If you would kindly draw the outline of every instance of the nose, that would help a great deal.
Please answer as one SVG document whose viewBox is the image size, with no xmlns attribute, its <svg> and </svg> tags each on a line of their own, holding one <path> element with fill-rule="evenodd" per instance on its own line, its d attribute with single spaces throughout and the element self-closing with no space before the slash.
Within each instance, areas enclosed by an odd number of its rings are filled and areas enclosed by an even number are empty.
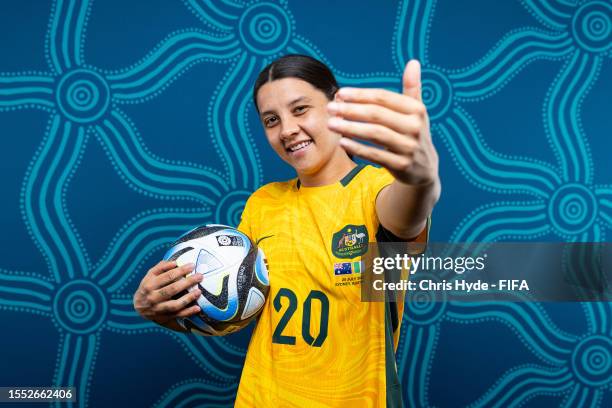
<svg viewBox="0 0 612 408">
<path fill-rule="evenodd" d="M 281 132 L 280 136 L 283 141 L 290 140 L 296 136 L 299 132 L 299 127 L 297 121 L 290 119 L 286 119 L 281 121 Z"/>
</svg>

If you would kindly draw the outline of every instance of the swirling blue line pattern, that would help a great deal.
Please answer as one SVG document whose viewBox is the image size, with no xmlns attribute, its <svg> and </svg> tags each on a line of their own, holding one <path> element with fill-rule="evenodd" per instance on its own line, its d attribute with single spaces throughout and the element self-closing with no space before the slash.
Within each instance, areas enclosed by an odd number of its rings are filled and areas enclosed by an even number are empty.
<svg viewBox="0 0 612 408">
<path fill-rule="evenodd" d="M 179 335 L 144 320 L 133 310 L 131 294 L 146 269 L 156 262 L 173 239 L 194 226 L 209 222 L 237 225 L 247 198 L 259 185 L 289 174 L 262 141 L 250 91 L 259 70 L 276 57 L 288 53 L 306 53 L 327 62 L 343 85 L 397 89 L 405 61 L 414 57 L 423 63 L 422 94 L 430 116 L 433 136 L 441 155 L 445 191 L 434 221 L 434 238 L 462 242 L 553 240 L 580 242 L 604 241 L 612 225 L 612 186 L 609 163 L 600 152 L 609 151 L 611 124 L 606 108 L 591 101 L 598 95 L 610 96 L 612 62 L 612 3 L 608 0 L 518 0 L 490 9 L 491 2 L 475 2 L 472 11 L 484 16 L 460 16 L 465 8 L 446 0 L 403 0 L 362 10 L 355 2 L 322 3 L 320 8 L 283 1 L 199 0 L 133 4 L 80 0 L 49 0 L 50 9 L 36 3 L 25 13 L 20 2 L 3 2 L 0 9 L 6 32 L 44 45 L 36 57 L 33 45 L 26 53 L 3 48 L 4 58 L 0 64 L 0 128 L 16 140 L 5 165 L 21 184 L 7 181 L 2 212 L 10 215 L 12 235 L 0 269 L 0 311 L 6 319 L 5 343 L 38 341 L 36 349 L 51 348 L 53 371 L 35 378 L 37 383 L 78 388 L 77 406 L 110 406 L 109 392 L 124 395 L 130 406 L 180 407 L 197 406 L 232 406 L 248 340 L 248 331 L 222 338 Z M 612 304 L 595 302 L 562 306 L 529 302 L 458 302 L 419 292 L 406 304 L 397 360 L 407 406 L 502 406 L 545 405 L 602 407 L 612 405 Z M 447 46 L 472 29 L 482 39 L 461 50 L 472 62 Z M 122 15 L 130 24 L 129 35 L 113 41 L 111 26 Z M 478 25 L 466 28 L 468 18 L 502 20 L 504 30 Z M 513 119 L 509 131 L 487 114 L 489 105 Z M 470 385 L 454 374 L 478 368 Z M 44 344 L 23 332 L 25 326 L 44 334 Z M 163 18 L 153 25 L 150 9 L 163 8 Z M 19 345 L 4 360 L 18 365 Z M 10 24 L 26 13 L 31 21 Z M 23 33 L 19 23 L 42 38 Z M 479 350 L 455 351 L 466 344 Z M 2 382 L 14 382 L 14 377 L 0 377 Z M 144 380 L 141 372 L 156 373 Z M 451 33 L 452 24 L 463 31 Z M 329 32 L 339 38 L 328 42 Z"/>
</svg>

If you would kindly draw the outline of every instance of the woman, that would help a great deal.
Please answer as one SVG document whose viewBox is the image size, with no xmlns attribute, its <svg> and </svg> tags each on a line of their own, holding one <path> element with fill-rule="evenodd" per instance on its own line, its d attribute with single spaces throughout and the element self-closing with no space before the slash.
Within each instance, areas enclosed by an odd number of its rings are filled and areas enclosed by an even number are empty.
<svg viewBox="0 0 612 408">
<path fill-rule="evenodd" d="M 360 260 L 370 242 L 407 240 L 426 242 L 429 216 L 440 195 L 437 154 L 432 143 L 426 109 L 420 98 L 420 64 L 416 61 L 409 62 L 405 68 L 402 94 L 380 89 L 339 88 L 333 75 L 325 65 L 307 56 L 288 55 L 273 62 L 262 71 L 255 84 L 253 96 L 268 142 L 278 155 L 297 171 L 297 179 L 265 185 L 252 194 L 245 207 L 239 228 L 264 250 L 270 266 L 270 293 L 251 339 L 236 401 L 236 406 L 400 406 L 402 402 L 394 356 L 404 303 L 361 302 Z M 199 294 L 196 290 L 175 301 L 172 297 L 198 282 L 198 277 L 181 278 L 192 270 L 193 264 L 177 268 L 172 262 L 160 262 L 146 274 L 134 298 L 135 308 L 145 317 L 173 330 L 183 331 L 174 319 L 196 313 L 200 309 L 192 304 Z M 359 166 L 351 159 L 354 154 L 383 167 Z M 355 139 L 373 142 L 367 145 Z"/>
</svg>

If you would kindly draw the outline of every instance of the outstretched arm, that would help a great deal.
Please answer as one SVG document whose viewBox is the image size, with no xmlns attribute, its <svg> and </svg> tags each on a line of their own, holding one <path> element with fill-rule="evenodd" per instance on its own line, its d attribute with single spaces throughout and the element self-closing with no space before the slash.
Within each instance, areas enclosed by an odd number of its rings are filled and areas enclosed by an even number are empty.
<svg viewBox="0 0 612 408">
<path fill-rule="evenodd" d="M 382 89 L 341 88 L 339 92 L 339 99 L 343 102 L 333 102 L 328 105 L 328 109 L 333 116 L 329 119 L 329 128 L 344 135 L 340 142 L 347 152 L 381 165 L 389 170 L 396 180 L 380 192 L 376 202 L 377 214 L 382 225 L 396 236 L 406 239 L 414 239 L 425 229 L 427 220 L 440 195 L 441 187 L 438 171 L 439 159 L 432 141 L 426 107 L 421 100 L 421 71 L 419 61 L 413 60 L 406 65 L 403 76 L 403 90 L 402 94 Z M 359 139 L 374 143 L 378 146 L 370 146 L 353 140 Z"/>
</svg>

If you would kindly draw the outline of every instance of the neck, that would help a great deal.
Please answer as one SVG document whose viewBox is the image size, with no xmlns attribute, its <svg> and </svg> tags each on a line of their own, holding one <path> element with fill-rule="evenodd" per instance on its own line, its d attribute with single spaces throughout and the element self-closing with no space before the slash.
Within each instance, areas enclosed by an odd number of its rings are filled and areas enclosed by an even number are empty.
<svg viewBox="0 0 612 408">
<path fill-rule="evenodd" d="M 302 186 L 309 187 L 315 187 L 333 184 L 339 181 L 355 167 L 356 167 L 356 163 L 352 161 L 344 151 L 343 149 L 337 149 L 331 159 L 324 164 L 321 168 L 314 172 L 309 174 L 302 173 L 298 173 L 298 177 Z"/>
</svg>

